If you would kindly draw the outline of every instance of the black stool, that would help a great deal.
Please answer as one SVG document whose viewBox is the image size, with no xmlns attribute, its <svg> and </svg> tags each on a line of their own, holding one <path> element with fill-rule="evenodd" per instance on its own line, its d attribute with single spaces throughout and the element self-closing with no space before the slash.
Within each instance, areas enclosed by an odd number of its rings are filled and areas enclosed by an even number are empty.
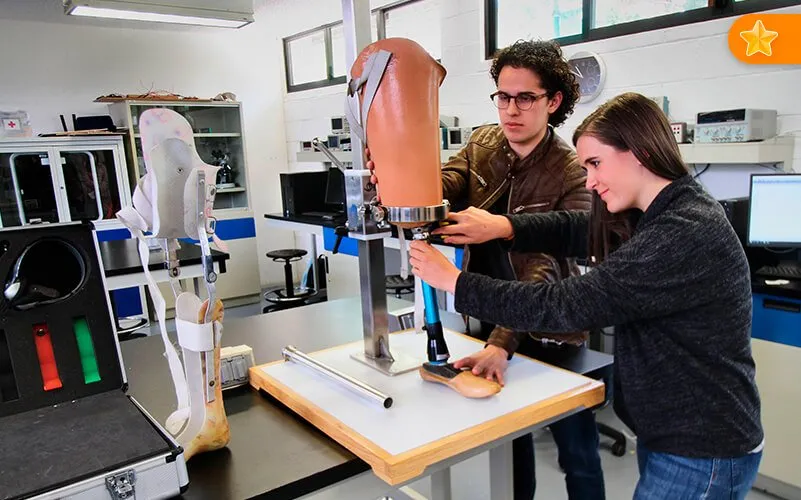
<svg viewBox="0 0 801 500">
<path fill-rule="evenodd" d="M 415 287 L 414 277 L 410 274 L 405 280 L 399 275 L 389 275 L 385 277 L 385 286 L 386 290 L 394 292 L 395 296 L 399 299 L 404 294 L 414 293 L 414 285 Z"/>
<path fill-rule="evenodd" d="M 302 305 L 311 297 L 318 293 L 313 288 L 295 287 L 293 282 L 292 267 L 291 263 L 299 260 L 308 253 L 301 249 L 281 249 L 267 252 L 266 256 L 276 262 L 284 261 L 285 288 L 269 291 L 264 294 L 264 298 L 272 304 L 263 308 L 263 313 L 290 308 Z"/>
</svg>

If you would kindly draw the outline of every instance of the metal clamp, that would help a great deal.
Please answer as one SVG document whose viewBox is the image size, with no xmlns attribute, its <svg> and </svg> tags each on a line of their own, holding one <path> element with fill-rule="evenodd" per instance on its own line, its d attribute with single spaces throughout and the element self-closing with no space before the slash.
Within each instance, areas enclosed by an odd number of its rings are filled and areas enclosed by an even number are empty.
<svg viewBox="0 0 801 500">
<path fill-rule="evenodd" d="M 436 222 L 446 219 L 449 213 L 450 205 L 447 200 L 443 200 L 443 204 L 439 205 L 416 207 L 383 207 L 387 214 L 388 221 L 393 224 L 406 223 L 415 223 L 424 224 Z"/>
</svg>

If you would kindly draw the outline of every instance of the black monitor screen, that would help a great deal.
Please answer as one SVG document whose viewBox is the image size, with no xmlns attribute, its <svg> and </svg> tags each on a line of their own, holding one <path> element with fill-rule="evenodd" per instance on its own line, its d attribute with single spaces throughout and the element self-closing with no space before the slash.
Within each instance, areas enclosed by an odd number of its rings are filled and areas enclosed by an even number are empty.
<svg viewBox="0 0 801 500">
<path fill-rule="evenodd" d="M 748 246 L 783 247 L 801 247 L 801 224 L 798 220 L 798 216 L 801 212 L 801 174 L 751 174 L 751 188 L 748 224 Z"/>
<path fill-rule="evenodd" d="M 346 202 L 345 199 L 345 183 L 344 174 L 339 168 L 331 167 L 328 172 L 325 198 L 325 202 L 329 207 L 344 211 Z"/>
</svg>

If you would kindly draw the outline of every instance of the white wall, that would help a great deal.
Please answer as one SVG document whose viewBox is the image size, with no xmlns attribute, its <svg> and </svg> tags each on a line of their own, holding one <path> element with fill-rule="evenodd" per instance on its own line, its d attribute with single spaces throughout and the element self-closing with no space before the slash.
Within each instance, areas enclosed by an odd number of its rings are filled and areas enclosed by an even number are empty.
<svg viewBox="0 0 801 500">
<path fill-rule="evenodd" d="M 208 98 L 224 91 L 234 92 L 243 104 L 243 111 L 251 206 L 256 221 L 262 284 L 281 281 L 281 266 L 266 265 L 264 254 L 268 249 L 295 245 L 291 233 L 265 230 L 263 213 L 280 211 L 281 206 L 278 173 L 286 168 L 286 155 L 283 112 L 283 65 L 281 44 L 277 28 L 281 20 L 273 14 L 272 3 L 281 7 L 281 2 L 258 1 L 254 24 L 238 30 L 218 29 L 104 20 L 82 20 L 64 16 L 60 0 L 3 0 L 0 17 L 0 109 L 25 109 L 29 114 L 35 133 L 61 131 L 58 114 L 64 114 L 69 124 L 71 114 L 107 114 L 107 105 L 91 102 L 98 96 L 110 93 L 142 93 L 152 90 L 166 90 L 184 95 Z"/>
</svg>

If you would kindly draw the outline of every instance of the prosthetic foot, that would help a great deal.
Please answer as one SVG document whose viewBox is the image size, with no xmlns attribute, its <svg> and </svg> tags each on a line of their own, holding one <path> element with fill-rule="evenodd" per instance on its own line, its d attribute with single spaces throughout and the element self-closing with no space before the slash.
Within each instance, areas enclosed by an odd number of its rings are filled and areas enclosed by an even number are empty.
<svg viewBox="0 0 801 500">
<path fill-rule="evenodd" d="M 498 383 L 476 376 L 469 370 L 458 370 L 452 364 L 447 362 L 450 357 L 444 337 L 442 324 L 439 315 L 435 290 L 423 281 L 423 293 L 425 308 L 425 328 L 428 338 L 427 347 L 428 361 L 419 368 L 419 372 L 422 379 L 431 382 L 441 383 L 451 388 L 463 396 L 470 398 L 485 398 L 500 392 L 501 388 Z"/>
<path fill-rule="evenodd" d="M 456 369 L 452 363 L 438 364 L 434 364 L 427 362 L 420 367 L 419 372 L 422 379 L 430 382 L 441 383 L 451 388 L 463 396 L 470 398 L 483 398 L 488 397 L 500 392 L 501 388 L 500 384 L 472 374 L 471 370 L 464 370 Z"/>
</svg>

